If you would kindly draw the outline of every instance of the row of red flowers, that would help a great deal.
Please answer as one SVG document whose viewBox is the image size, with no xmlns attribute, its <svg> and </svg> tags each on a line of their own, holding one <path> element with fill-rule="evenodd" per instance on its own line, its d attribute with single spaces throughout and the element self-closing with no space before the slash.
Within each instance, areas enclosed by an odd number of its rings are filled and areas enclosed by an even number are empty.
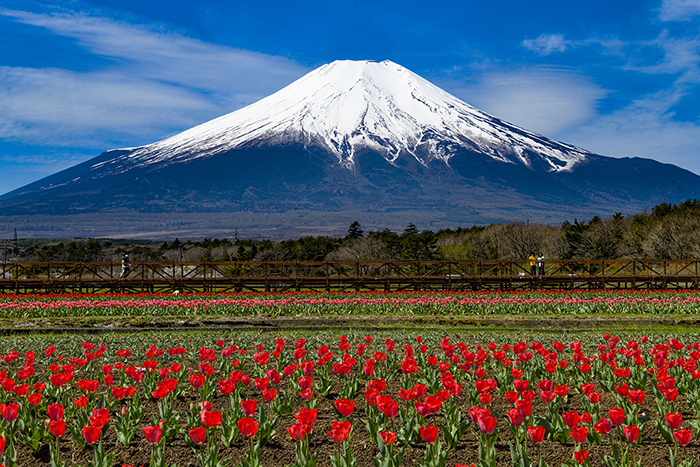
<svg viewBox="0 0 700 467">
<path fill-rule="evenodd" d="M 682 454 L 699 430 L 700 392 L 700 344 L 671 338 L 652 343 L 645 337 L 625 341 L 606 334 L 593 345 L 579 341 L 542 343 L 520 341 L 470 345 L 455 338 L 395 340 L 366 337 L 352 341 L 343 335 L 335 341 L 312 339 L 253 341 L 241 335 L 235 343 L 218 340 L 214 346 L 157 348 L 112 349 L 84 341 L 78 354 L 60 352 L 50 345 L 42 353 L 11 351 L 2 356 L 5 368 L 0 371 L 0 442 L 4 466 L 16 465 L 18 442 L 36 450 L 44 443 L 49 445 L 53 465 L 61 465 L 59 443 L 68 435 L 77 446 L 94 446 L 94 465 L 111 465 L 113 453 L 105 450 L 103 440 L 107 430 L 114 430 L 119 443 L 129 445 L 137 435 L 152 444 L 151 465 L 164 465 L 168 443 L 179 437 L 189 444 L 200 465 L 217 465 L 220 447 L 233 445 L 239 437 L 247 439 L 248 449 L 242 466 L 261 465 L 263 448 L 279 433 L 279 418 L 291 414 L 297 421 L 282 428 L 295 443 L 296 466 L 315 465 L 317 453 L 309 452 L 320 403 L 332 402 L 337 419 L 322 429 L 340 447 L 331 459 L 334 466 L 356 464 L 350 439 L 359 428 L 377 448 L 376 465 L 398 466 L 408 446 L 424 443 L 423 466 L 445 466 L 449 453 L 466 437 L 479 441 L 478 465 L 495 466 L 497 461 L 496 441 L 507 439 L 511 446 L 511 460 L 518 465 L 545 465 L 545 457 L 538 450 L 535 462 L 531 448 L 544 442 L 573 443 L 571 463 L 589 466 L 590 445 L 610 446 L 602 458 L 607 466 L 640 463 L 636 450 L 653 428 L 669 444 L 673 466 L 691 460 Z M 173 402 L 195 395 L 199 403 L 189 411 L 175 411 Z M 158 415 L 144 420 L 144 400 L 157 404 Z M 692 410 L 695 416 L 683 418 L 682 410 Z M 496 405 L 509 407 L 501 414 Z M 564 409 L 576 403 L 578 410 Z M 651 402 L 658 416 L 652 417 Z"/>
</svg>

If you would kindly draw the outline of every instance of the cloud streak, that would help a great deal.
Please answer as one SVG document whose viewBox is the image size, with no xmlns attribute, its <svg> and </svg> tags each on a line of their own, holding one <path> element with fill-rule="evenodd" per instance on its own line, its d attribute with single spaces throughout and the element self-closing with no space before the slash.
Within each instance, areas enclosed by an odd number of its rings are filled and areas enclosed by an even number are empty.
<svg viewBox="0 0 700 467">
<path fill-rule="evenodd" d="M 76 39 L 79 45 L 96 55 L 110 58 L 110 64 L 102 69 L 85 73 L 64 69 L 0 68 L 0 137 L 17 141 L 68 146 L 74 144 L 97 147 L 119 141 L 137 141 L 145 143 L 245 106 L 277 90 L 309 71 L 288 59 L 207 43 L 149 25 L 135 25 L 108 18 L 67 11 L 40 14 L 15 10 L 0 9 L 1 14 L 23 24 L 41 27 L 55 34 Z"/>
<path fill-rule="evenodd" d="M 522 45 L 527 49 L 541 55 L 548 55 L 557 52 L 564 52 L 571 44 L 569 41 L 565 40 L 563 35 L 559 34 L 541 34 L 539 37 L 533 40 L 527 39 L 522 41 Z"/>
<path fill-rule="evenodd" d="M 664 22 L 673 21 L 679 21 L 686 22 L 691 20 L 693 16 L 700 15 L 700 0 L 663 0 L 659 10 L 659 19 Z"/>
<path fill-rule="evenodd" d="M 607 91 L 589 79 L 571 70 L 561 68 L 541 67 L 505 69 L 492 66 L 480 71 L 474 80 L 466 86 L 461 84 L 461 77 L 457 77 L 450 82 L 445 83 L 446 88 L 472 105 L 499 118 L 527 129 L 551 137 L 568 132 L 572 128 L 584 123 L 597 115 L 596 109 L 599 101 L 607 95 Z"/>
</svg>

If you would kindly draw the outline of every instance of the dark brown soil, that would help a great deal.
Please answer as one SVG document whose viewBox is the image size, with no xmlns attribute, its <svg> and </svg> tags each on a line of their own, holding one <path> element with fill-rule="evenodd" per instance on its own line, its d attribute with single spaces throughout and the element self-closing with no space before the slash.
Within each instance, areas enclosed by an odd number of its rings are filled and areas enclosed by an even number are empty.
<svg viewBox="0 0 700 467">
<path fill-rule="evenodd" d="M 327 330 L 331 329 L 376 331 L 385 330 L 441 330 L 448 329 L 452 332 L 464 330 L 535 331 L 549 330 L 558 332 L 606 330 L 604 332 L 646 330 L 657 327 L 700 327 L 700 318 L 693 316 L 522 316 L 375 316 L 320 316 L 272 317 L 266 316 L 244 317 L 210 317 L 204 316 L 158 317 L 83 317 L 0 319 L 0 335 L 37 334 L 45 333 L 60 334 L 78 334 L 127 333 L 161 331 L 184 331 L 188 330 L 207 331 L 266 331 L 275 332 L 291 330 Z"/>
</svg>

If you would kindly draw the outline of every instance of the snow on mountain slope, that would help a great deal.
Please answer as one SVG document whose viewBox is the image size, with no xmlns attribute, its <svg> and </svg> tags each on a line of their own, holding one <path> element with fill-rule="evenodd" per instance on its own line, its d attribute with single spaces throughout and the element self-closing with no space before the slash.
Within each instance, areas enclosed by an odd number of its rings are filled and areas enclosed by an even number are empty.
<svg viewBox="0 0 700 467">
<path fill-rule="evenodd" d="M 324 147 L 336 155 L 339 164 L 352 168 L 358 148 L 369 148 L 381 154 L 391 163 L 403 152 L 413 155 L 423 165 L 430 157 L 448 163 L 457 148 L 482 153 L 502 162 L 531 166 L 534 157 L 540 157 L 548 171 L 568 171 L 591 154 L 586 151 L 546 138 L 501 121 L 467 104 L 410 71 L 392 62 L 352 61 L 337 61 L 320 67 L 279 91 L 247 107 L 195 127 L 165 140 L 136 149 L 129 154 L 94 165 L 93 170 L 108 164 L 112 173 L 153 164 L 169 164 L 220 154 L 253 142 L 266 141 L 272 143 L 293 142 Z"/>
</svg>

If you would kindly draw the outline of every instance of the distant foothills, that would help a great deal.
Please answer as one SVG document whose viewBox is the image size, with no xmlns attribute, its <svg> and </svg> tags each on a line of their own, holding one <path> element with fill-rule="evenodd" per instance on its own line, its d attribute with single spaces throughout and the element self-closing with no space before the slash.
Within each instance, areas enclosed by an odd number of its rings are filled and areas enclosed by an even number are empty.
<svg viewBox="0 0 700 467">
<path fill-rule="evenodd" d="M 624 258 L 689 259 L 700 258 L 700 200 L 694 199 L 677 204 L 662 203 L 653 207 L 651 211 L 628 216 L 617 214 L 604 218 L 596 216 L 586 221 L 565 221 L 561 226 L 519 221 L 456 229 L 422 230 L 410 222 L 401 233 L 386 229 L 365 232 L 360 222 L 352 222 L 344 237 L 310 236 L 280 241 L 231 238 L 206 238 L 200 241 L 169 241 L 79 238 L 69 240 L 23 239 L 15 232 L 15 238 L 0 242 L 0 260 L 7 262 L 118 262 L 128 253 L 131 262 L 188 261 L 326 261 L 415 260 L 495 260 L 500 259 L 519 260 L 542 253 L 547 259 L 613 259 Z"/>
</svg>

